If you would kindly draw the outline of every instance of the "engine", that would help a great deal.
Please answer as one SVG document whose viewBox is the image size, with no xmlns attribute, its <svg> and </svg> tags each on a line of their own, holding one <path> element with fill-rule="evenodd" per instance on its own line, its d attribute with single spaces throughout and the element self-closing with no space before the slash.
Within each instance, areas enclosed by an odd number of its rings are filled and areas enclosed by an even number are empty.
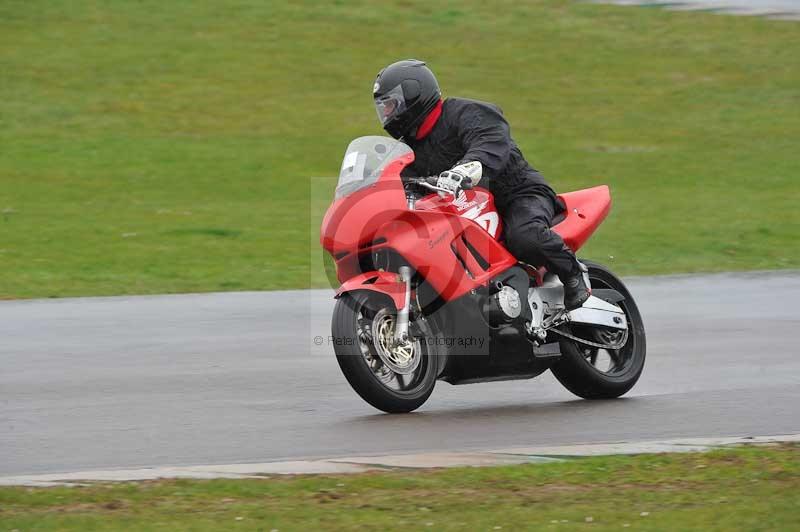
<svg viewBox="0 0 800 532">
<path fill-rule="evenodd" d="M 482 312 L 487 322 L 490 326 L 495 327 L 505 323 L 510 323 L 520 316 L 522 311 L 522 301 L 519 293 L 513 287 L 506 285 L 498 285 L 495 292 L 484 299 L 482 306 Z"/>
</svg>

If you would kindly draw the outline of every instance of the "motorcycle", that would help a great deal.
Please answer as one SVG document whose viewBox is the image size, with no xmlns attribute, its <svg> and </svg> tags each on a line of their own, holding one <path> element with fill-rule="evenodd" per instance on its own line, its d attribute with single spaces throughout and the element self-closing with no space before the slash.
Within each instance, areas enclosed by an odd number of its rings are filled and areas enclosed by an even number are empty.
<svg viewBox="0 0 800 532">
<path fill-rule="evenodd" d="M 332 257 L 338 282 L 331 337 L 338 364 L 351 387 L 371 406 L 389 413 L 412 412 L 429 398 L 437 380 L 455 384 L 534 378 L 549 369 L 569 391 L 585 399 L 617 398 L 630 390 L 643 372 L 646 350 L 645 330 L 637 305 L 622 281 L 602 264 L 581 260 L 584 278 L 592 296 L 578 309 L 566 311 L 562 281 L 544 268 L 520 262 L 504 248 L 502 222 L 488 189 L 468 186 L 456 196 L 436 186 L 436 177 L 402 177 L 403 170 L 415 160 L 412 149 L 401 141 L 370 135 L 352 140 L 345 153 L 334 198 L 322 222 L 320 244 Z M 559 195 L 566 208 L 551 225 L 573 251 L 578 251 L 607 216 L 612 202 L 607 185 Z"/>
</svg>

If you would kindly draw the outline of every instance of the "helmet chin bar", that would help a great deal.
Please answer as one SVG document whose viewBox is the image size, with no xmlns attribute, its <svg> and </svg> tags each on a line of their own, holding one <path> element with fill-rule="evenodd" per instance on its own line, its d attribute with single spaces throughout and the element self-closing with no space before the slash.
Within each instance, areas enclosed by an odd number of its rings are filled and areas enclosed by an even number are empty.
<svg viewBox="0 0 800 532">
<path fill-rule="evenodd" d="M 398 140 L 403 140 L 414 139 L 417 131 L 421 123 L 430 110 L 425 110 L 412 120 L 409 120 L 409 124 L 407 125 L 398 120 L 386 122 L 383 126 L 384 129 L 389 135 Z"/>
<path fill-rule="evenodd" d="M 391 122 L 387 122 L 384 126 L 384 130 L 392 137 L 397 140 L 401 140 L 405 139 L 409 135 L 405 132 L 401 132 L 397 126 L 399 125 Z"/>
</svg>

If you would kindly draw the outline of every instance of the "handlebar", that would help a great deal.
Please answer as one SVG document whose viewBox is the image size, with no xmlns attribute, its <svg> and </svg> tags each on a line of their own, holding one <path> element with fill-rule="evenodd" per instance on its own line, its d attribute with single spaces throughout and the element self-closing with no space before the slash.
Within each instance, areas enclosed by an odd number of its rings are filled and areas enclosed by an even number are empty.
<svg viewBox="0 0 800 532">
<path fill-rule="evenodd" d="M 438 192 L 442 192 L 447 194 L 454 195 L 450 190 L 437 186 L 438 176 L 431 176 L 427 177 L 413 177 L 404 179 L 404 185 L 412 185 L 419 186 L 426 189 Z M 473 188 L 471 181 L 464 180 L 461 185 L 461 189 L 468 190 Z"/>
</svg>

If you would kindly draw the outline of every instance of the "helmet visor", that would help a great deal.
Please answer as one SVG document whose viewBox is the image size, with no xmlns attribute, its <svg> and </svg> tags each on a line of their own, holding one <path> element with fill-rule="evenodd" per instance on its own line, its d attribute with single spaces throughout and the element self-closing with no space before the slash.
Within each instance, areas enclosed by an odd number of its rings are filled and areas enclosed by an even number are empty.
<svg viewBox="0 0 800 532">
<path fill-rule="evenodd" d="M 380 96 L 375 96 L 375 102 L 377 114 L 382 126 L 386 126 L 386 123 L 394 119 L 406 110 L 406 104 L 401 85 L 398 85 L 388 92 Z"/>
</svg>

